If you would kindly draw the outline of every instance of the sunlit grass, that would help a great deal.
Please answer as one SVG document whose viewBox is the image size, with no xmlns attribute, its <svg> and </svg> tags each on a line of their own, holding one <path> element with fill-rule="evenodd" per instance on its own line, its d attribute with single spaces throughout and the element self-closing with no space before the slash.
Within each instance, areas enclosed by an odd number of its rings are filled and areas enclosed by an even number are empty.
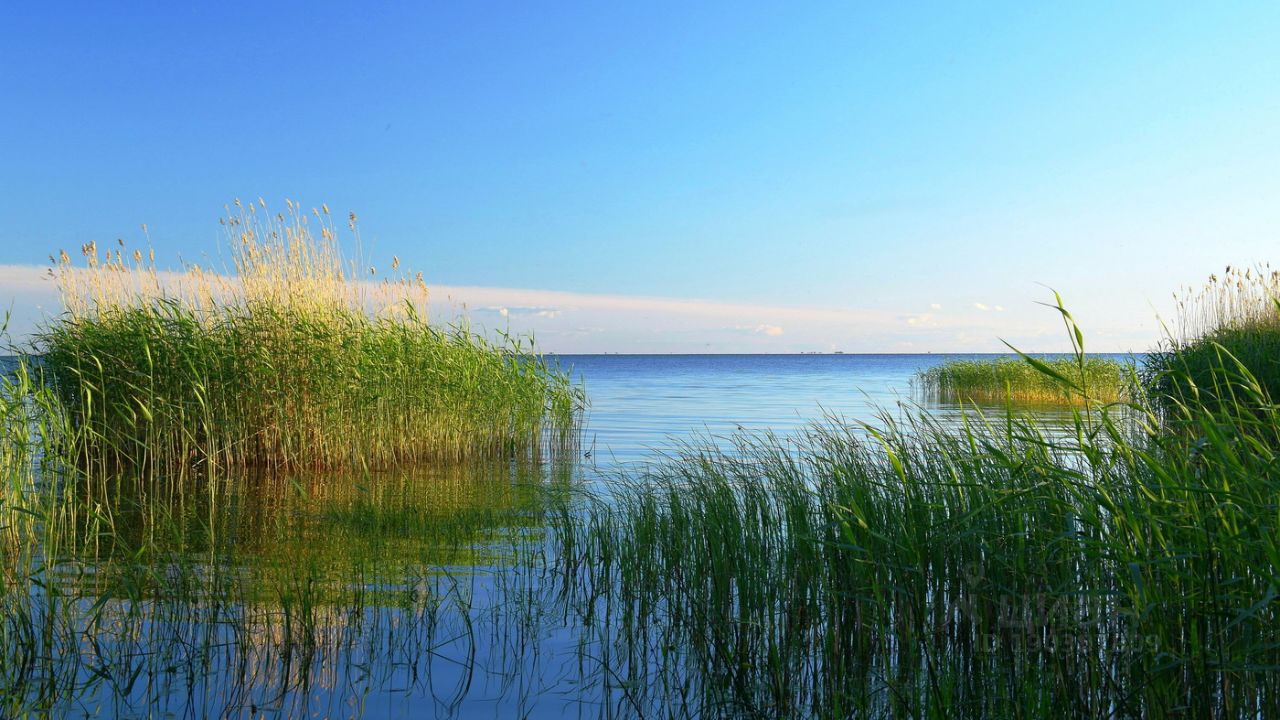
<svg viewBox="0 0 1280 720">
<path fill-rule="evenodd" d="M 495 456 L 529 456 L 572 445 L 585 396 L 526 342 L 506 336 L 493 343 L 461 327 L 436 327 L 425 321 L 426 288 L 419 275 L 378 281 L 375 268 L 341 253 L 338 228 L 325 209 L 308 214 L 295 204 L 271 218 L 261 204 L 238 207 L 225 219 L 234 271 L 220 274 L 192 264 L 179 273 L 158 272 L 151 252 L 121 248 L 104 253 L 92 243 L 83 247 L 84 266 L 75 265 L 65 252 L 55 260 L 66 313 L 41 333 L 36 348 L 72 419 L 81 430 L 84 459 L 168 469 L 205 462 L 226 466 L 359 467 Z M 355 233 L 354 214 L 347 225 Z"/>
<path fill-rule="evenodd" d="M 1092 717 L 1260 717 L 1280 705 L 1280 539 L 1274 524 L 1280 492 L 1280 411 L 1248 367 L 1218 353 L 1206 364 L 1211 386 L 1232 389 L 1216 396 L 1136 394 L 1114 403 L 1077 369 L 1088 364 L 1075 321 L 1061 308 L 1075 346 L 1070 368 L 1027 357 L 1020 360 L 1072 399 L 1065 424 L 1050 426 L 1009 404 L 987 417 L 972 411 L 958 428 L 912 408 L 865 423 L 826 421 L 797 436 L 741 433 L 731 444 L 694 438 L 645 470 L 626 469 L 600 498 L 574 495 L 569 480 L 520 487 L 515 464 L 498 462 L 482 473 L 457 464 L 427 478 L 376 472 L 243 473 L 201 463 L 196 472 L 165 476 L 126 465 L 110 474 L 80 462 L 85 431 L 32 366 L 21 362 L 0 395 L 3 585 L 0 589 L 0 714 L 157 714 L 195 703 L 195 713 L 214 716 L 274 708 L 285 714 L 351 712 L 343 701 L 389 691 L 462 703 L 473 673 L 492 672 L 520 710 L 535 705 L 549 665 L 569 675 L 550 697 L 611 717 L 1042 717 L 1069 713 Z M 326 705 L 307 706 L 323 689 Z"/>
<path fill-rule="evenodd" d="M 1020 358 L 994 358 L 990 359 L 950 359 L 937 366 L 919 372 L 914 381 L 926 397 L 946 402 L 995 404 L 999 405 L 1007 402 L 1068 405 L 1081 403 L 1084 396 L 1052 375 Z M 1120 401 L 1129 395 L 1134 386 L 1134 373 L 1132 365 L 1111 359 L 1087 356 L 1082 358 L 1046 358 L 1039 361 L 1055 373 L 1071 378 L 1084 387 L 1090 399 L 1106 402 Z"/>
<path fill-rule="evenodd" d="M 1145 370 L 1146 384 L 1170 406 L 1180 402 L 1196 405 L 1238 405 L 1245 402 L 1271 402 L 1280 395 L 1280 273 L 1261 266 L 1256 268 L 1228 268 L 1222 277 L 1213 274 L 1203 288 L 1183 292 L 1179 299 L 1179 315 L 1174 336 L 1158 351 L 1150 353 Z"/>
</svg>

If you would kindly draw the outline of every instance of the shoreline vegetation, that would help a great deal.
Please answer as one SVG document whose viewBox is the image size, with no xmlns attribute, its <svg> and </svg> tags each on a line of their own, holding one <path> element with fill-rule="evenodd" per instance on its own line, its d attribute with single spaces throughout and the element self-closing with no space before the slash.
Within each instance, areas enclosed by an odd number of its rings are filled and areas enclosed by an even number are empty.
<svg viewBox="0 0 1280 720">
<path fill-rule="evenodd" d="M 84 265 L 76 265 L 65 251 L 53 259 L 66 313 L 37 336 L 36 353 L 69 418 L 83 461 L 167 470 L 202 462 L 227 467 L 385 467 L 442 460 L 538 455 L 574 445 L 586 395 L 524 339 L 504 335 L 492 343 L 464 326 L 438 327 L 426 323 L 427 288 L 420 273 L 408 277 L 392 259 L 393 277 L 383 279 L 365 260 L 345 256 L 338 236 L 345 231 L 324 206 L 309 212 L 289 201 L 286 212 L 271 214 L 262 202 L 236 204 L 222 220 L 233 267 L 226 273 L 193 264 L 176 273 L 157 270 L 153 250 L 83 246 Z M 359 248 L 356 215 L 350 214 L 345 229 Z"/>
<path fill-rule="evenodd" d="M 1069 358 L 1038 358 L 1031 356 L 982 359 L 948 359 L 942 364 L 919 372 L 913 380 L 923 397 L 938 402 L 1002 405 L 1008 403 L 1039 405 L 1081 405 L 1087 400 L 1094 402 L 1120 402 L 1135 395 L 1137 382 L 1136 371 L 1132 364 L 1111 359 L 1081 355 Z"/>
<path fill-rule="evenodd" d="M 1259 395 L 1280 400 L 1280 273 L 1264 264 L 1253 268 L 1227 267 L 1222 276 L 1211 275 L 1208 283 L 1198 290 L 1185 290 L 1178 298 L 1178 323 L 1171 338 L 1149 355 L 1144 372 L 1144 382 L 1153 396 L 1175 411 L 1178 405 L 1192 404 L 1216 407 L 1229 406 Z"/>
<path fill-rule="evenodd" d="M 239 281 L 193 266 L 173 276 L 157 271 L 148 253 L 85 247 L 86 268 L 61 255 L 54 269 L 69 299 L 68 315 L 40 337 L 41 362 L 22 361 L 0 383 L 0 715 L 125 714 L 351 714 L 351 701 L 394 686 L 458 708 L 476 673 L 533 706 L 547 662 L 581 674 L 547 691 L 607 716 L 776 717 L 1037 717 L 1042 716 L 1261 717 L 1280 705 L 1280 630 L 1280 406 L 1274 402 L 1275 274 L 1239 274 L 1183 308 L 1201 323 L 1175 339 L 1122 395 L 1090 373 L 1081 329 L 1057 300 L 1073 349 L 1070 368 L 1023 356 L 1028 372 L 1001 378 L 999 400 L 1034 376 L 1070 400 L 1068 422 L 1050 425 L 1028 407 L 969 413 L 957 428 L 910 407 L 869 422 L 822 421 L 795 437 L 742 433 L 727 448 L 697 437 L 646 469 L 624 469 L 596 495 L 582 492 L 562 452 L 576 441 L 583 392 L 517 340 L 491 345 L 463 329 L 436 330 L 419 315 L 424 288 L 413 279 L 365 281 L 369 269 L 341 258 L 327 210 L 309 215 L 293 205 L 272 220 L 249 205 L 227 217 Z M 398 477 L 375 468 L 418 464 L 444 474 Z M 559 637 L 573 657 L 542 659 L 548 637 Z M 443 701 L 433 676 L 458 680 Z"/>
<path fill-rule="evenodd" d="M 977 413 L 959 428 L 942 425 L 921 408 L 906 408 L 902 417 L 885 411 L 876 423 L 819 422 L 798 438 L 741 432 L 731 448 L 695 439 L 641 476 L 621 476 L 607 498 L 555 519 L 570 569 L 617 608 L 612 624 L 649 630 L 633 641 L 653 657 L 664 647 L 691 647 L 692 673 L 748 716 L 1043 717 L 1069 712 L 1080 717 L 1267 717 L 1280 700 L 1280 536 L 1274 524 L 1280 490 L 1280 413 L 1265 382 L 1237 357 L 1273 340 L 1280 328 L 1265 290 L 1197 334 L 1168 350 L 1173 361 L 1147 372 L 1152 391 L 1117 402 L 1090 380 L 1081 329 L 1057 299 L 1074 347 L 1074 368 L 1023 357 L 1026 366 L 1073 401 L 1071 420 L 1064 430 L 1010 404 L 992 417 Z M 1242 344 L 1231 354 L 1219 347 L 1224 328 Z M 1176 397 L 1156 393 L 1168 386 L 1188 388 Z M 664 686 L 675 679 L 659 675 L 647 681 Z"/>
</svg>

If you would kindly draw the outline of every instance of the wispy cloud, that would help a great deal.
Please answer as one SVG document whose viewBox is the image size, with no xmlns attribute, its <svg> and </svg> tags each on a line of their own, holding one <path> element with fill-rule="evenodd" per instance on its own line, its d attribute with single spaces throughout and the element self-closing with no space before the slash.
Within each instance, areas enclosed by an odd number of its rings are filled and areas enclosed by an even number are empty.
<svg viewBox="0 0 1280 720">
<path fill-rule="evenodd" d="M 732 327 L 734 330 L 754 335 L 761 335 L 769 337 L 778 337 L 784 334 L 784 327 L 762 323 L 753 326 L 749 325 L 740 325 Z"/>
<path fill-rule="evenodd" d="M 480 312 L 495 313 L 503 317 L 520 316 L 527 316 L 547 318 L 556 318 L 561 314 L 561 310 L 553 307 L 533 306 L 488 306 L 477 309 Z"/>
<path fill-rule="evenodd" d="M 907 313 L 851 308 L 732 303 L 711 300 L 581 293 L 548 290 L 432 285 L 429 315 L 434 323 L 450 323 L 466 316 L 482 331 L 488 329 L 534 334 L 541 349 L 554 352 L 785 352 L 842 350 L 847 352 L 940 351 L 1001 351 L 1001 337 L 1031 350 L 1052 350 L 1066 345 L 1052 316 L 1029 305 L 1025 312 L 1004 312 L 1003 306 L 972 303 L 981 313 L 939 313 L 941 303 L 930 303 L 928 313 Z M 18 339 L 60 311 L 57 292 L 44 267 L 0 265 L 0 312 L 11 307 L 15 313 L 10 333 Z"/>
</svg>

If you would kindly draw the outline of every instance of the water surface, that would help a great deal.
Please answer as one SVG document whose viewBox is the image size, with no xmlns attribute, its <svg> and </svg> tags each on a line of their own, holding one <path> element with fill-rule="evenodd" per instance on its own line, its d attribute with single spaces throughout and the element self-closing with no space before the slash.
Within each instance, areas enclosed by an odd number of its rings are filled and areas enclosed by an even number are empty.
<svg viewBox="0 0 1280 720">
<path fill-rule="evenodd" d="M 295 474 L 285 477 L 195 475 L 156 485 L 127 476 L 95 480 L 79 490 L 87 508 L 64 518 L 58 545 L 25 556 L 21 547 L 4 549 L 20 571 L 10 574 L 0 646 L 0 694 L 19 699 L 0 711 L 41 706 L 52 715 L 212 717 L 549 717 L 648 716 L 660 710 L 662 691 L 636 686 L 653 662 L 681 664 L 682 657 L 626 657 L 629 631 L 600 625 L 596 614 L 610 599 L 585 587 L 564 595 L 549 517 L 578 492 L 592 489 L 601 471 L 648 460 L 695 433 L 720 443 L 739 430 L 792 433 L 829 415 L 873 423 L 879 413 L 916 400 L 913 375 L 954 355 L 564 355 L 557 360 L 584 382 L 591 404 L 578 457 L 547 464 L 486 463 L 412 472 Z M 939 417 L 958 417 L 956 406 L 927 405 Z"/>
<path fill-rule="evenodd" d="M 942 418 L 956 417 L 959 410 L 954 404 L 937 404 L 919 396 L 911 384 L 916 373 L 954 359 L 997 359 L 1017 356 L 994 354 L 892 354 L 704 355 L 561 355 L 557 360 L 585 382 L 591 406 L 586 427 L 585 445 L 595 447 L 593 455 L 601 463 L 641 461 L 670 446 L 670 440 L 695 433 L 723 437 L 740 430 L 793 432 L 830 414 L 852 422 L 876 422 L 880 411 L 896 412 L 900 403 L 921 404 Z M 1118 354 L 1100 356 L 1128 362 L 1132 356 Z M 1061 414 L 1050 409 L 1040 410 L 1047 416 Z M 1048 359 L 1063 355 L 1040 355 Z"/>
</svg>

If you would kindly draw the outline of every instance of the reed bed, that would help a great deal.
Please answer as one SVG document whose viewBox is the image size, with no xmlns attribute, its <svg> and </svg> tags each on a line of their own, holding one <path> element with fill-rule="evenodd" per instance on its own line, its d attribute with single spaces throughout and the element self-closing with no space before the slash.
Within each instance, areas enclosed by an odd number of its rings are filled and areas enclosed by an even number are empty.
<svg viewBox="0 0 1280 720">
<path fill-rule="evenodd" d="M 1058 405 L 1081 404 L 1086 396 L 1096 401 L 1109 402 L 1120 401 L 1131 395 L 1136 385 L 1133 365 L 1112 359 L 1088 356 L 1078 359 L 1072 357 L 1038 358 L 1039 367 L 1021 358 L 963 359 L 949 359 L 940 365 L 920 371 L 913 381 L 923 396 L 933 401 L 1003 405 L 1008 402 L 1027 404 Z M 1077 392 L 1070 384 L 1064 384 L 1057 376 L 1070 378 L 1074 384 L 1084 388 L 1086 393 Z"/>
<path fill-rule="evenodd" d="M 1067 431 L 1043 427 L 1034 416 L 1009 407 L 996 420 L 978 414 L 957 430 L 916 409 L 869 424 L 822 423 L 798 439 L 742 433 L 730 450 L 713 441 L 688 443 L 666 462 L 621 479 L 608 498 L 554 517 L 565 574 L 580 580 L 565 592 L 615 631 L 614 655 L 631 659 L 637 687 L 670 694 L 702 716 L 1048 717 L 1264 717 L 1280 706 L 1280 538 L 1274 526 L 1280 489 L 1280 410 L 1255 393 L 1236 404 L 1195 405 L 1177 401 L 1178 427 L 1195 427 L 1197 433 L 1169 432 L 1166 414 L 1137 401 L 1121 406 L 1082 400 Z"/>
<path fill-rule="evenodd" d="M 646 469 L 622 471 L 606 497 L 572 493 L 571 468 L 525 485 L 520 463 L 446 464 L 421 477 L 367 471 L 248 472 L 214 451 L 228 435 L 199 436 L 218 416 L 194 400 L 196 438 L 156 435 L 193 454 L 191 473 L 154 473 L 170 455 L 138 456 L 130 438 L 87 421 L 143 386 L 165 399 L 132 411 L 151 417 L 184 385 L 96 384 L 69 397 L 64 363 L 20 361 L 0 386 L 0 715 L 362 715 L 361 697 L 430 697 L 437 714 L 466 714 L 468 697 L 501 698 L 504 713 L 524 717 L 542 702 L 576 703 L 580 715 L 616 717 L 1271 717 L 1280 705 L 1280 507 L 1280 408 L 1247 366 L 1216 352 L 1205 360 L 1210 386 L 1230 393 L 1135 394 L 1113 403 L 1087 379 L 1033 357 L 1022 360 L 1070 397 L 1067 425 L 1046 427 L 1033 412 L 1008 405 L 996 416 L 970 412 L 959 428 L 912 407 L 870 423 L 821 422 L 796 437 L 741 433 L 729 444 L 695 437 Z M 176 308 L 197 320 L 184 331 L 206 343 L 205 312 L 170 289 L 149 314 Z M 200 362 L 143 344 L 129 358 L 165 357 L 168 369 Z M 1073 366 L 1084 367 L 1083 335 L 1059 303 L 1075 348 Z M 121 454 L 115 468 L 83 458 L 101 446 Z"/>
<path fill-rule="evenodd" d="M 377 269 L 343 255 L 339 228 L 326 207 L 307 213 L 291 201 L 286 212 L 271 216 L 261 202 L 231 208 L 224 219 L 233 267 L 222 273 L 191 264 L 176 274 L 157 270 L 153 252 L 120 247 L 103 253 L 93 242 L 83 247 L 84 265 L 75 264 L 65 251 L 53 260 L 67 312 L 38 336 L 37 353 L 81 435 L 85 461 L 169 470 L 204 463 L 230 467 L 375 467 L 483 457 L 527 457 L 573 446 L 585 395 L 522 339 L 503 336 L 492 342 L 463 327 L 435 327 L 425 320 L 427 291 L 420 274 L 377 280 Z M 354 213 L 346 227 L 359 245 Z"/>
<path fill-rule="evenodd" d="M 1175 343 L 1186 344 L 1218 332 L 1280 326 L 1276 303 L 1280 296 L 1280 273 L 1264 263 L 1253 267 L 1227 266 L 1221 276 L 1215 273 L 1210 275 L 1206 283 L 1197 288 L 1185 288 L 1175 295 L 1177 314 L 1172 333 Z"/>
<path fill-rule="evenodd" d="M 1193 457 L 1182 447 L 1131 439 L 1112 424 L 1080 429 L 1079 440 L 1062 444 L 1023 418 L 953 433 L 918 417 L 870 436 L 838 425 L 816 428 L 796 444 L 765 436 L 743 436 L 732 454 L 697 445 L 618 494 L 620 502 L 562 518 L 565 572 L 581 579 L 573 601 L 593 605 L 602 627 L 615 628 L 616 655 L 644 660 L 629 666 L 643 688 L 692 687 L 693 715 L 746 716 L 1043 717 L 1068 707 L 1078 716 L 1264 716 L 1280 704 L 1276 587 L 1280 546 L 1271 523 L 1280 486 L 1272 455 L 1240 455 L 1235 442 L 1274 443 L 1276 426 L 1235 426 Z"/>
<path fill-rule="evenodd" d="M 1254 268 L 1227 267 L 1222 276 L 1212 275 L 1202 288 L 1184 290 L 1178 297 L 1178 320 L 1167 342 L 1149 355 L 1144 372 L 1144 383 L 1159 398 L 1171 399 L 1170 406 L 1177 403 L 1233 405 L 1257 396 L 1265 402 L 1280 397 L 1280 273 L 1262 265 Z"/>
</svg>

